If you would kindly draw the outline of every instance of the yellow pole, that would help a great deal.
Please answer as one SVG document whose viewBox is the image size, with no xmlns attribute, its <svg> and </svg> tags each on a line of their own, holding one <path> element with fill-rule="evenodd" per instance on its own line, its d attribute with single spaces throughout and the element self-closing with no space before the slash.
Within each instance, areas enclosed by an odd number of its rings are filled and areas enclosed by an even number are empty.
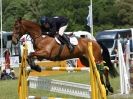
<svg viewBox="0 0 133 99">
<path fill-rule="evenodd" d="M 89 55 L 87 56 L 89 56 L 89 61 L 90 69 L 90 73 L 91 87 L 91 95 L 92 99 L 98 99 L 98 90 L 96 81 L 96 77 L 95 77 L 92 65 L 93 65 L 91 60 L 90 57 L 93 57 Z M 92 50 L 92 46 L 89 46 L 89 49 Z"/>
<path fill-rule="evenodd" d="M 26 61 L 28 50 L 27 49 L 27 45 L 24 45 L 23 48 L 23 53 L 20 67 L 19 68 L 19 77 L 18 90 L 19 99 L 27 99 L 28 93 L 27 80 L 27 76 L 26 65 Z"/>
<path fill-rule="evenodd" d="M 92 65 L 89 59 L 90 69 L 90 74 L 91 88 L 91 95 L 92 99 L 98 99 L 97 96 L 98 92 L 97 91 L 96 83 L 96 79 L 94 75 Z"/>
<path fill-rule="evenodd" d="M 96 90 L 97 88 L 96 89 L 93 89 L 94 88 L 96 87 L 96 84 L 98 84 L 98 88 L 99 88 L 100 94 L 101 95 L 101 99 L 106 99 L 106 91 L 104 85 L 103 86 L 100 79 L 100 76 L 98 71 L 96 67 L 96 64 L 94 60 L 94 57 L 93 57 L 93 52 L 92 52 L 92 43 L 91 42 L 90 43 L 88 43 L 88 53 L 89 55 L 88 56 L 89 56 L 89 59 L 90 61 L 89 62 L 91 63 L 91 66 L 90 66 L 92 68 L 92 71 L 94 73 L 93 77 L 95 78 L 96 77 L 96 81 L 95 84 L 93 84 L 95 82 L 91 81 L 92 89 L 93 91 L 92 91 L 92 99 L 99 99 L 98 95 Z M 97 95 L 93 95 L 93 94 L 97 94 Z M 95 87 L 93 87 L 94 85 Z M 94 92 L 94 90 L 96 91 Z M 95 80 L 94 80 L 95 81 Z M 94 92 L 94 93 L 93 92 Z M 96 92 L 96 93 L 95 93 Z M 93 98 L 94 97 L 94 98 Z"/>
</svg>

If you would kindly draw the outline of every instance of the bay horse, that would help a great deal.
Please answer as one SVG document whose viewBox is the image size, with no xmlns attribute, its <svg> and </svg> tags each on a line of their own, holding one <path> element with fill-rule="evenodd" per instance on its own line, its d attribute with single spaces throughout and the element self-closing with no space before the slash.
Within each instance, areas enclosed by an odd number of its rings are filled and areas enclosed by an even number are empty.
<svg viewBox="0 0 133 99">
<path fill-rule="evenodd" d="M 79 58 L 82 64 L 85 66 L 89 67 L 88 50 L 88 42 L 92 42 L 93 50 L 93 55 L 97 64 L 99 64 L 104 61 L 106 62 L 105 65 L 108 66 L 110 75 L 113 77 L 115 77 L 119 74 L 118 73 L 112 64 L 110 58 L 109 53 L 106 47 L 105 48 L 102 44 L 98 44 L 97 41 L 86 38 L 78 38 L 78 43 L 79 44 L 75 45 L 74 51 L 71 53 L 70 52 L 66 45 L 64 45 L 64 46 L 60 54 L 61 55 L 58 55 L 60 50 L 61 45 L 56 42 L 55 38 L 51 37 L 47 35 L 44 37 L 42 37 L 42 34 L 40 25 L 34 22 L 27 20 L 21 19 L 23 18 L 18 18 L 15 22 L 13 29 L 12 40 L 13 43 L 16 44 L 17 44 L 20 38 L 25 34 L 26 34 L 30 35 L 33 40 L 33 44 L 35 52 L 31 52 L 28 56 L 27 60 L 29 65 L 30 65 L 31 69 L 33 69 L 37 71 L 41 72 L 41 67 L 35 65 L 34 59 L 36 58 L 40 60 L 45 59 L 53 61 L 57 61 L 69 59 L 74 58 Z M 110 84 L 108 74 L 108 70 L 105 70 L 105 74 L 106 84 L 105 84 L 109 91 L 112 92 L 113 92 L 113 89 Z M 104 83 L 102 80 L 102 76 L 101 79 L 102 83 Z M 59 56 L 58 58 L 56 57 Z"/>
</svg>

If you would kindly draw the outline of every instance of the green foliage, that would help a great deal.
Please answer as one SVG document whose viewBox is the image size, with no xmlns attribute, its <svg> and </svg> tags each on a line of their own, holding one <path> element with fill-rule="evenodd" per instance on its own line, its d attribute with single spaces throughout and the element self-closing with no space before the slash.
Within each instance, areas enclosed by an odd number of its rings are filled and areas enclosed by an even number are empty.
<svg viewBox="0 0 133 99">
<path fill-rule="evenodd" d="M 115 6 L 118 8 L 117 17 L 118 15 L 119 21 L 119 25 L 133 25 L 133 19 L 132 21 L 133 17 L 133 5 L 132 7 L 133 3 L 133 0 L 120 0 L 122 1 L 118 1 Z"/>
<path fill-rule="evenodd" d="M 71 31 L 86 30 L 86 18 L 88 14 L 88 7 L 90 3 L 90 1 L 88 0 L 78 0 L 80 1 L 74 0 L 2 0 L 3 5 L 3 30 L 10 31 L 12 30 L 12 27 L 14 23 L 14 20 L 18 17 L 22 17 L 29 20 L 34 20 L 32 21 L 38 22 L 40 17 L 43 16 L 50 16 L 48 17 L 55 16 L 65 16 L 69 18 L 69 26 L 67 30 L 67 31 Z M 133 5 L 133 0 L 93 0 L 93 16 L 94 32 L 95 32 L 107 29 L 120 28 L 131 27 L 133 24 L 133 8 L 132 3 Z"/>
</svg>

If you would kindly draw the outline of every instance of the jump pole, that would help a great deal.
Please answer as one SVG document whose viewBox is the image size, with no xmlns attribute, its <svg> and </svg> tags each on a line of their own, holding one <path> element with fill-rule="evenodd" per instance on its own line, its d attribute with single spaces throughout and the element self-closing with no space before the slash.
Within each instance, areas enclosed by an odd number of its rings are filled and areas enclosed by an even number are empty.
<svg viewBox="0 0 133 99">
<path fill-rule="evenodd" d="M 27 85 L 28 87 L 27 77 L 28 77 L 26 69 L 27 65 L 26 59 L 28 54 L 27 44 L 26 46 L 26 44 L 22 45 L 24 46 L 23 49 L 23 53 L 21 63 L 19 69 L 19 78 L 18 82 L 19 80 L 18 85 L 18 91 L 19 99 L 27 99 L 28 95 L 28 89 Z"/>
<path fill-rule="evenodd" d="M 92 99 L 99 99 L 99 97 L 98 95 L 100 94 L 100 98 L 101 97 L 100 99 L 107 99 L 106 98 L 106 91 L 104 86 L 101 82 L 99 73 L 97 69 L 96 64 L 94 60 L 95 60 L 93 56 L 92 48 L 92 44 L 90 41 L 88 44 L 88 55 L 90 67 L 91 82 L 91 95 Z M 97 88 L 98 89 L 99 87 L 99 93 L 98 92 Z"/>
</svg>

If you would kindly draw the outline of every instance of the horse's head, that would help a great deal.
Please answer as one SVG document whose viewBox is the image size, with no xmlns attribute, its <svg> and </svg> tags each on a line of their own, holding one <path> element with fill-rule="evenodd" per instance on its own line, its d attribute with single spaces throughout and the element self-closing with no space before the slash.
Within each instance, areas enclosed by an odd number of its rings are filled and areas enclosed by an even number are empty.
<svg viewBox="0 0 133 99">
<path fill-rule="evenodd" d="M 22 18 L 20 18 L 16 20 L 13 28 L 12 41 L 14 44 L 17 44 L 19 40 L 26 32 L 22 23 Z"/>
<path fill-rule="evenodd" d="M 17 44 L 19 40 L 23 35 L 28 33 L 31 37 L 33 40 L 34 40 L 42 35 L 41 33 L 41 29 L 40 25 L 34 22 L 27 20 L 22 20 L 22 18 L 20 18 L 16 20 L 13 28 L 12 41 L 14 44 Z"/>
</svg>

